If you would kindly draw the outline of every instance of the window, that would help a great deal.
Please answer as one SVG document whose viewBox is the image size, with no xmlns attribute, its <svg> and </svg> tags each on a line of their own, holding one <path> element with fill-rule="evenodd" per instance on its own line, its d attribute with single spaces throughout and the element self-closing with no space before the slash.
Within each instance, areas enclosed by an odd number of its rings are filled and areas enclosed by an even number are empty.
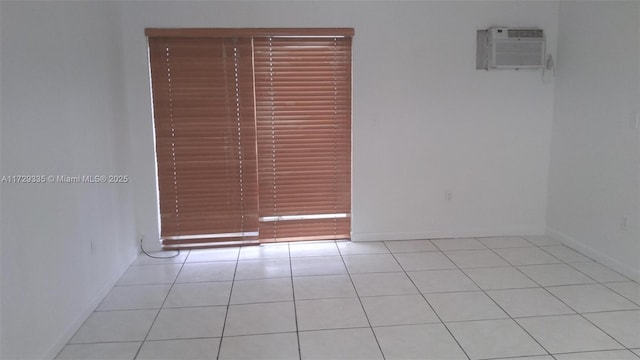
<svg viewBox="0 0 640 360">
<path fill-rule="evenodd" d="M 172 248 L 317 239 L 350 238 L 351 136 L 351 29 L 147 29 L 151 69 L 160 205 L 161 236 L 164 248 Z"/>
</svg>

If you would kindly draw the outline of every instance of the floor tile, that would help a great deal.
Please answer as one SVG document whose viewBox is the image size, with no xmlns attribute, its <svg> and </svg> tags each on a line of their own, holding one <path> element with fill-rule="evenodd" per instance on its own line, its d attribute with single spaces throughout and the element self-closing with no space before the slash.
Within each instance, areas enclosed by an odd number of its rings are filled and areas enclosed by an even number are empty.
<svg viewBox="0 0 640 360">
<path fill-rule="evenodd" d="M 296 300 L 309 299 L 334 298 L 347 297 L 357 297 L 356 293 L 350 278 L 348 275 L 321 275 L 323 276 L 293 277 L 294 292 Z"/>
<path fill-rule="evenodd" d="M 296 302 L 296 306 L 298 326 L 300 331 L 311 330 L 320 330 L 340 328 L 344 328 L 365 327 L 369 326 L 366 316 L 359 299 L 355 298 L 340 298 L 337 299 L 301 300 Z"/>
<path fill-rule="evenodd" d="M 550 238 L 550 237 L 543 235 L 530 235 L 526 236 L 523 236 L 526 240 L 533 244 L 537 246 L 548 246 L 558 245 L 562 244 L 558 241 Z"/>
<path fill-rule="evenodd" d="M 405 253 L 401 253 L 395 254 L 395 257 L 405 271 L 435 270 L 444 269 L 456 269 L 456 265 L 451 262 L 444 254 L 438 251 L 439 252 L 427 252 Z"/>
<path fill-rule="evenodd" d="M 108 343 L 86 344 L 74 344 L 66 345 L 56 358 L 60 360 L 104 360 L 108 359 L 133 360 L 140 346 L 141 342 L 126 342 L 122 343 Z"/>
<path fill-rule="evenodd" d="M 243 304 L 265 302 L 293 301 L 293 292 L 292 283 L 290 278 L 278 278 L 274 279 L 246 280 L 235 281 L 233 285 L 230 304 Z"/>
<path fill-rule="evenodd" d="M 418 290 L 417 289 L 410 280 L 405 273 L 370 273 L 368 274 L 356 274 L 352 275 L 352 279 L 359 296 L 403 295 L 418 294 Z"/>
<path fill-rule="evenodd" d="M 176 280 L 177 283 L 197 282 L 220 281 L 228 281 L 233 279 L 236 266 L 236 262 L 208 262 L 204 263 L 185 263 Z"/>
<path fill-rule="evenodd" d="M 317 257 L 293 258 L 291 260 L 291 269 L 294 276 L 332 275 L 347 274 L 347 271 L 341 256 L 319 256 Z"/>
<path fill-rule="evenodd" d="M 633 303 L 600 284 L 592 284 L 588 285 L 578 285 L 551 287 L 546 288 L 553 294 L 575 310 L 580 313 L 618 310 L 637 309 L 638 307 Z"/>
<path fill-rule="evenodd" d="M 207 338 L 203 339 L 193 339 L 167 340 L 145 341 L 136 360 L 152 360 L 159 359 L 172 360 L 176 359 L 185 360 L 216 359 L 220 340 L 219 338 Z"/>
<path fill-rule="evenodd" d="M 383 242 L 375 242 L 365 241 L 361 242 L 343 241 L 338 241 L 337 244 L 339 250 L 342 255 L 351 255 L 374 254 L 388 254 L 389 251 Z"/>
<path fill-rule="evenodd" d="M 494 251 L 512 265 L 527 265 L 546 264 L 561 263 L 560 260 L 536 247 L 525 247 L 521 248 L 509 248 L 495 249 Z"/>
<path fill-rule="evenodd" d="M 553 354 L 559 353 L 616 349 L 622 348 L 616 341 L 583 318 L 578 315 L 564 315 L 557 316 L 522 318 L 515 320 L 543 346 Z"/>
<path fill-rule="evenodd" d="M 299 359 L 298 341 L 296 333 L 280 333 L 276 334 L 254 335 L 245 336 L 225 337 L 222 340 L 219 360 L 235 360 L 239 359 L 254 360 L 271 360 L 275 359 L 282 360 L 288 360 Z"/>
<path fill-rule="evenodd" d="M 509 266 L 511 265 L 502 259 L 490 250 L 463 250 L 461 251 L 446 251 L 445 254 L 457 265 L 461 268 L 493 267 L 505 266 Z"/>
<path fill-rule="evenodd" d="M 240 249 L 236 247 L 232 248 L 221 248 L 211 249 L 195 250 L 191 250 L 189 255 L 186 260 L 187 263 L 200 262 L 230 261 L 237 261 Z"/>
<path fill-rule="evenodd" d="M 601 282 L 614 282 L 629 281 L 629 279 L 624 276 L 605 266 L 593 261 L 588 262 L 581 262 L 571 263 L 571 266 L 584 273 L 595 280 Z"/>
<path fill-rule="evenodd" d="M 631 351 L 625 350 L 611 350 L 609 351 L 583 352 L 578 353 L 566 354 L 555 355 L 557 360 L 639 360 Z"/>
<path fill-rule="evenodd" d="M 486 295 L 482 292 L 463 292 L 459 293 L 424 294 L 426 299 L 444 322 L 508 318 L 507 314 L 503 311 Z"/>
<path fill-rule="evenodd" d="M 593 323 L 628 348 L 640 348 L 640 310 L 635 310 L 633 311 L 620 311 L 585 314 L 584 316 Z"/>
<path fill-rule="evenodd" d="M 506 236 L 504 237 L 491 237 L 477 238 L 481 243 L 489 248 L 493 249 L 506 248 L 531 247 L 534 245 L 526 240 L 522 237 L 516 236 Z"/>
<path fill-rule="evenodd" d="M 518 269 L 519 269 L 533 280 L 543 286 L 549 286 L 566 285 L 595 283 L 592 279 L 565 264 L 549 264 L 545 265 L 535 265 L 519 266 Z"/>
<path fill-rule="evenodd" d="M 412 325 L 381 327 L 373 328 L 386 359 L 467 359 L 463 351 L 450 334 L 442 324 L 425 324 L 421 325 Z"/>
<path fill-rule="evenodd" d="M 343 256 L 344 261 L 349 272 L 353 274 L 361 273 L 384 272 L 402 272 L 403 270 L 391 254 L 375 254 L 373 255 L 359 255 Z"/>
<path fill-rule="evenodd" d="M 593 261 L 585 256 L 563 245 L 556 246 L 545 246 L 540 248 L 551 254 L 557 258 L 563 261 L 570 262 Z"/>
<path fill-rule="evenodd" d="M 546 236 L 511 237 L 361 242 L 336 241 L 281 243 L 249 247 L 184 251 L 173 259 L 153 259 L 141 254 L 58 355 L 59 359 L 133 359 L 139 350 L 138 359 L 249 359 L 298 359 L 301 353 L 303 358 L 359 359 L 382 358 L 384 353 L 387 359 L 464 359 L 535 360 L 640 359 L 640 285 Z M 174 252 L 158 252 L 163 256 Z"/>
<path fill-rule="evenodd" d="M 453 238 L 451 239 L 436 239 L 431 241 L 442 251 L 455 250 L 479 250 L 488 249 L 480 242 L 474 238 Z"/>
<path fill-rule="evenodd" d="M 229 307 L 224 333 L 224 336 L 247 335 L 286 332 L 296 331 L 296 322 L 293 302 L 277 302 L 273 303 L 268 303 L 241 305 L 233 305 Z"/>
<path fill-rule="evenodd" d="M 383 359 L 381 352 L 370 328 L 359 328 L 357 329 L 343 329 L 300 332 L 300 348 L 302 359 L 316 359 L 320 360 L 333 359 Z"/>
<path fill-rule="evenodd" d="M 289 247 L 288 242 L 284 244 L 262 244 L 258 246 L 249 246 L 241 247 L 238 260 L 253 260 L 276 259 L 289 259 Z"/>
<path fill-rule="evenodd" d="M 181 264 L 165 264 L 163 265 L 158 265 L 130 266 L 117 283 L 117 285 L 134 285 L 157 284 L 169 284 L 173 283 L 182 266 Z"/>
<path fill-rule="evenodd" d="M 439 320 L 429 305 L 421 295 L 401 295 L 399 296 L 389 296 L 365 297 L 361 299 L 362 303 L 372 326 L 404 325 L 413 324 L 419 324 L 439 322 Z"/>
<path fill-rule="evenodd" d="M 496 268 L 481 268 L 465 269 L 464 271 L 480 288 L 485 290 L 508 289 L 523 288 L 538 287 L 538 285 L 514 267 L 498 267 Z"/>
<path fill-rule="evenodd" d="M 164 304 L 164 308 L 187 307 L 210 306 L 223 305 L 227 305 L 229 301 L 232 281 L 226 282 L 212 282 L 194 283 L 174 284 Z"/>
<path fill-rule="evenodd" d="M 447 325 L 471 359 L 479 359 L 547 354 L 545 350 L 539 345 L 511 319 L 503 320 L 490 320 L 452 323 Z"/>
<path fill-rule="evenodd" d="M 487 291 L 487 294 L 500 305 L 500 307 L 512 317 L 522 317 L 552 315 L 572 314 L 576 313 L 563 303 L 544 289 L 540 288 L 532 288 L 530 289 L 523 289 L 503 290 Z"/>
<path fill-rule="evenodd" d="M 603 284 L 606 286 L 621 295 L 639 305 L 640 305 L 640 284 L 632 281 L 624 282 L 609 283 Z"/>
<path fill-rule="evenodd" d="M 438 270 L 428 271 L 408 272 L 409 277 L 411 278 L 421 293 L 437 293 L 444 292 L 467 291 L 479 290 L 479 289 L 468 276 L 459 270 L 455 269 L 456 270 Z"/>
<path fill-rule="evenodd" d="M 167 284 L 165 285 L 146 285 L 124 286 L 115 286 L 109 293 L 95 311 L 114 310 L 126 310 L 149 309 L 159 309 L 168 294 L 171 285 Z"/>
<path fill-rule="evenodd" d="M 548 355 L 540 355 L 536 356 L 527 356 L 517 357 L 501 358 L 498 360 L 555 360 L 552 356 Z"/>
<path fill-rule="evenodd" d="M 290 252 L 290 256 L 293 258 L 296 257 L 319 256 L 336 256 L 340 255 L 336 244 L 332 241 L 333 242 L 306 243 L 291 243 L 289 248 Z"/>
<path fill-rule="evenodd" d="M 289 259 L 267 259 L 265 260 L 256 260 L 238 261 L 235 277 L 236 280 L 261 279 L 291 277 L 291 271 Z"/>
<path fill-rule="evenodd" d="M 134 261 L 133 265 L 149 265 L 172 264 L 183 264 L 189 253 L 189 250 L 182 250 L 178 255 L 176 251 L 165 251 L 149 252 L 150 255 L 162 258 L 156 258 L 148 256 L 144 253 L 140 254 L 136 260 Z"/>
<path fill-rule="evenodd" d="M 180 339 L 189 338 L 212 337 L 220 337 L 222 334 L 222 329 L 225 321 L 226 307 L 222 306 L 217 306 L 213 307 L 198 307 L 188 308 L 166 309 L 161 310 L 148 335 L 148 340 Z"/>
<path fill-rule="evenodd" d="M 143 341 L 155 318 L 158 310 L 128 310 L 123 311 L 94 312 L 90 316 L 71 339 L 69 344 L 80 343 L 113 342 L 136 341 Z"/>
<path fill-rule="evenodd" d="M 404 253 L 434 251 L 439 251 L 437 247 L 429 240 L 403 240 L 399 241 L 386 241 L 385 243 L 388 249 L 393 253 Z"/>
</svg>

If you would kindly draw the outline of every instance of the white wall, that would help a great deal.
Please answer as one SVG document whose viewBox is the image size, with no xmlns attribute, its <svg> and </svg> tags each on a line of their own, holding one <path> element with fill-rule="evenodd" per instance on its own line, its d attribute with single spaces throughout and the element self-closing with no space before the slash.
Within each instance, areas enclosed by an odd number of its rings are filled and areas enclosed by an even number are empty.
<svg viewBox="0 0 640 360">
<path fill-rule="evenodd" d="M 549 233 L 628 273 L 638 274 L 640 267 L 640 189 L 638 132 L 629 128 L 629 115 L 639 107 L 639 7 L 637 2 L 562 3 L 518 1 L 422 2 L 56 2 L 1 2 L 1 175 L 39 174 L 70 175 L 97 174 L 130 174 L 130 185 L 63 184 L 28 185 L 3 184 L 1 188 L 1 359 L 53 357 L 135 256 L 137 235 L 144 235 L 148 246 L 157 246 L 158 230 L 151 111 L 144 27 L 354 27 L 354 120 L 353 239 L 362 240 L 539 233 L 545 228 L 545 211 Z M 475 71 L 475 31 L 492 25 L 537 26 L 546 30 L 550 52 L 555 53 L 558 21 L 561 29 L 556 84 L 542 84 L 539 72 Z M 620 217 L 629 216 L 629 230 L 620 231 Z M 445 201 L 445 191 L 453 191 L 453 202 Z M 550 147 L 554 113 L 553 143 Z"/>
<path fill-rule="evenodd" d="M 550 52 L 555 51 L 558 7 L 557 2 L 486 1 L 448 2 L 189 2 L 122 2 L 128 113 L 132 122 L 133 152 L 135 165 L 137 223 L 149 246 L 157 246 L 158 232 L 153 143 L 145 27 L 354 27 L 353 64 L 353 240 L 366 240 L 543 233 L 545 226 L 546 196 L 554 84 L 542 84 L 539 71 L 475 71 L 475 31 L 496 24 L 510 26 L 537 26 L 546 30 Z M 445 201 L 446 190 L 452 191 L 453 201 Z"/>
<path fill-rule="evenodd" d="M 629 125 L 631 120 L 640 108 L 640 1 L 603 2 L 561 1 L 559 12 L 559 45 L 557 58 L 555 116 L 552 145 L 547 223 L 549 234 L 609 265 L 640 280 L 640 157 L 639 130 Z M 621 220 L 626 215 L 629 220 L 627 231 L 621 230 Z"/>
<path fill-rule="evenodd" d="M 48 3 L 1 1 L 1 62 L 1 175 L 103 175 L 128 173 L 130 148 L 124 104 L 121 38 L 117 4 L 68 2 Z M 2 184 L 1 219 L 1 359 L 35 359 L 52 358 L 81 324 L 137 254 L 131 185 L 87 184 Z"/>
</svg>

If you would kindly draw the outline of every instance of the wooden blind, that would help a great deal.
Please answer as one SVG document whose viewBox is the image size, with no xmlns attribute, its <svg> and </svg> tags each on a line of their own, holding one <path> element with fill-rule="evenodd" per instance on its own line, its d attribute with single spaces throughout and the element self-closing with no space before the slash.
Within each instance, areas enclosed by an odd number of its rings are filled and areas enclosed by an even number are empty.
<svg viewBox="0 0 640 360">
<path fill-rule="evenodd" d="M 255 37 L 254 42 L 254 54 L 258 164 L 260 233 L 260 241 L 281 241 L 346 238 L 350 238 L 351 177 L 351 37 Z"/>
<path fill-rule="evenodd" d="M 149 44 L 155 130 L 162 244 L 165 249 L 255 240 L 258 233 L 258 188 L 252 52 L 251 38 L 215 38 L 149 37 Z"/>
<path fill-rule="evenodd" d="M 161 221 L 161 236 L 164 248 L 231 245 L 241 243 L 344 238 L 350 238 L 351 178 L 351 29 L 247 29 L 145 29 L 149 40 Z"/>
</svg>

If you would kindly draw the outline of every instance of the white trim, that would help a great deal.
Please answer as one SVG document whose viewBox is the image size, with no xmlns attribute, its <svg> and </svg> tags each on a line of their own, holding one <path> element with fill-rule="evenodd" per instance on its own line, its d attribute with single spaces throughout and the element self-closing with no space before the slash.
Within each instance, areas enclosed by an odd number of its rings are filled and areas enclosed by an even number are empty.
<svg viewBox="0 0 640 360">
<path fill-rule="evenodd" d="M 559 241 L 565 245 L 602 264 L 609 267 L 618 272 L 628 277 L 637 282 L 640 282 L 640 269 L 635 268 L 619 261 L 610 256 L 605 254 L 598 250 L 577 240 L 574 238 L 562 232 L 552 228 L 547 227 L 546 231 L 546 235 L 551 238 Z"/>
<path fill-rule="evenodd" d="M 238 241 L 213 242 L 199 243 L 193 243 L 175 244 L 171 244 L 163 245 L 162 249 L 171 251 L 172 250 L 177 250 L 183 248 L 187 248 L 191 249 L 196 248 L 219 247 L 232 246 L 255 245 L 259 245 L 260 244 L 258 240 L 240 240 Z"/>
<path fill-rule="evenodd" d="M 266 36 L 251 36 L 252 38 L 259 37 L 283 38 L 304 38 L 317 39 L 321 38 L 323 39 L 344 38 L 351 38 L 354 36 L 336 35 L 268 35 Z"/>
<path fill-rule="evenodd" d="M 503 228 L 492 228 L 461 230 L 427 230 L 419 232 L 377 232 L 373 233 L 357 232 L 352 232 L 351 240 L 355 242 L 362 241 L 383 241 L 406 240 L 429 239 L 452 238 L 480 237 L 501 236 L 521 236 L 533 234 L 539 234 L 544 232 L 544 227 L 530 226 L 525 227 Z"/>
<path fill-rule="evenodd" d="M 256 231 L 254 232 L 247 232 L 227 233 L 207 234 L 191 235 L 173 236 L 163 237 L 162 240 L 186 240 L 201 239 L 233 237 L 246 237 L 257 236 L 260 234 Z"/>
<path fill-rule="evenodd" d="M 260 221 L 265 222 L 281 221 L 296 220 L 302 220 L 321 219 L 325 219 L 346 218 L 351 216 L 347 213 L 336 213 L 334 214 L 322 214 L 300 215 L 271 216 L 258 218 Z"/>
</svg>

